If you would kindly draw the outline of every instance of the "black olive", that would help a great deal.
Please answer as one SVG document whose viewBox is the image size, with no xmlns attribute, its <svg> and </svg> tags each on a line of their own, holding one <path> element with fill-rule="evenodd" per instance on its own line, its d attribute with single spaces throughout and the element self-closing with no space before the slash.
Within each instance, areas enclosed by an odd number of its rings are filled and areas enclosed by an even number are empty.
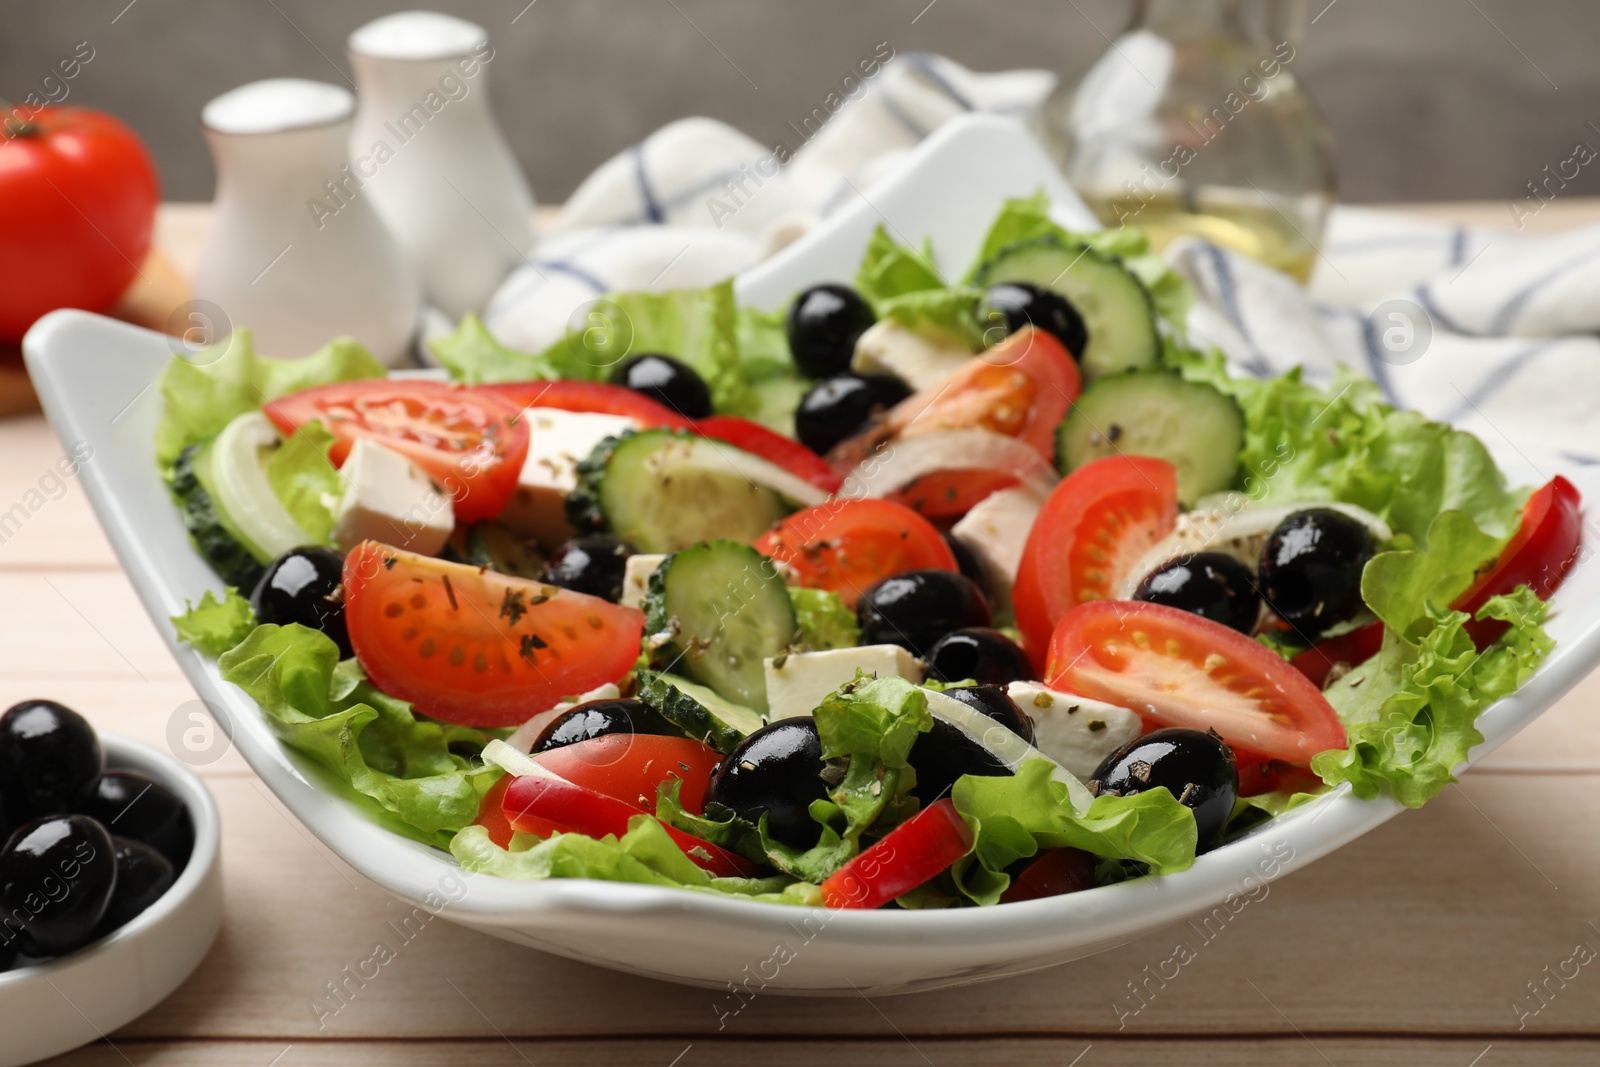
<svg viewBox="0 0 1600 1067">
<path fill-rule="evenodd" d="M 105 913 L 116 884 L 117 867 L 110 835 L 96 820 L 83 815 L 55 816 L 28 823 L 17 830 L 0 851 L 0 913 L 5 917 L 0 929 L 0 941 L 15 939 L 22 954 L 41 958 L 69 953 L 87 942 Z"/>
<path fill-rule="evenodd" d="M 918 736 L 907 758 L 916 775 L 915 795 L 925 807 L 948 795 L 958 779 L 967 774 L 990 777 L 1008 776 L 1013 772 L 991 751 L 960 728 L 945 720 L 936 717 L 930 730 Z"/>
<path fill-rule="evenodd" d="M 822 284 L 803 291 L 795 299 L 788 313 L 785 329 L 794 363 L 809 377 L 820 378 L 840 373 L 849 369 L 859 337 L 877 321 L 872 309 L 855 290 L 840 284 Z"/>
<path fill-rule="evenodd" d="M 270 564 L 250 595 L 251 606 L 259 622 L 279 625 L 298 624 L 321 631 L 334 641 L 339 648 L 341 659 L 353 655 L 346 627 L 345 610 L 341 592 L 343 558 L 334 550 L 320 546 L 305 546 L 288 551 Z"/>
<path fill-rule="evenodd" d="M 1235 557 L 1220 552 L 1203 552 L 1181 555 L 1164 563 L 1142 580 L 1134 594 L 1134 599 L 1170 606 L 1217 622 L 1247 635 L 1253 633 L 1260 613 L 1261 598 L 1250 569 Z"/>
<path fill-rule="evenodd" d="M 1055 336 L 1075 359 L 1081 359 L 1088 340 L 1087 326 L 1082 316 L 1072 303 L 1059 293 L 1024 282 L 1002 282 L 990 287 L 986 293 L 988 308 L 1000 316 L 1009 335 L 1030 324 Z"/>
<path fill-rule="evenodd" d="M 1264 543 L 1259 566 L 1260 589 L 1269 607 L 1309 641 L 1334 626 L 1353 617 L 1362 607 L 1360 584 L 1363 569 L 1375 551 L 1372 536 L 1362 523 L 1334 509 L 1318 508 L 1296 512 L 1281 522 Z"/>
<path fill-rule="evenodd" d="M 117 871 L 115 888 L 105 914 L 93 935 L 96 940 L 124 926 L 159 900 L 176 881 L 178 871 L 165 855 L 142 842 L 114 835 L 112 839 Z"/>
<path fill-rule="evenodd" d="M 46 815 L 71 812 L 76 796 L 100 775 L 105 758 L 93 727 L 78 713 L 54 701 L 31 700 L 15 704 L 0 717 L 0 790 L 5 796 L 5 806 L 13 825 Z"/>
<path fill-rule="evenodd" d="M 1195 814 L 1200 851 L 1213 844 L 1229 818 L 1238 796 L 1238 780 L 1234 752 L 1215 733 L 1169 727 L 1138 737 L 1104 759 L 1088 785 L 1096 795 L 1128 796 L 1162 786 Z"/>
<path fill-rule="evenodd" d="M 952 631 L 967 627 L 987 627 L 991 621 L 989 609 L 980 589 L 968 578 L 946 570 L 928 569 L 906 572 L 883 580 L 868 589 L 859 600 L 857 608 L 862 644 L 897 644 L 924 658 L 936 642 Z"/>
<path fill-rule="evenodd" d="M 559 547 L 548 562 L 543 579 L 549 584 L 616 602 L 621 599 L 627 560 L 636 553 L 632 546 L 614 536 L 606 534 L 590 534 L 572 538 Z"/>
<path fill-rule="evenodd" d="M 988 578 L 981 563 L 968 547 L 958 539 L 945 532 L 942 536 L 955 559 L 960 573 L 974 582 L 988 595 Z"/>
<path fill-rule="evenodd" d="M 809 716 L 782 719 L 747 736 L 720 764 L 708 785 L 706 809 L 709 816 L 717 809 L 730 811 L 755 824 L 766 814 L 768 836 L 793 848 L 806 849 L 818 844 L 822 828 L 809 814 L 809 804 L 828 795 L 827 767 L 821 757 L 821 744 L 814 721 Z"/>
<path fill-rule="evenodd" d="M 711 392 L 704 379 L 692 368 L 677 359 L 661 354 L 645 353 L 626 358 L 617 364 L 610 374 L 610 382 L 643 394 L 690 419 L 706 418 L 712 414 Z"/>
<path fill-rule="evenodd" d="M 181 870 L 186 864 L 194 843 L 194 831 L 191 815 L 183 801 L 165 785 L 140 772 L 119 769 L 106 771 L 77 799 L 76 810 L 95 819 L 120 838 L 136 840 L 150 846 L 165 856 L 176 869 Z"/>
<path fill-rule="evenodd" d="M 534 743 L 531 752 L 538 753 L 613 734 L 636 734 L 681 736 L 681 732 L 649 705 L 636 699 L 602 699 L 580 704 L 553 720 Z"/>
<path fill-rule="evenodd" d="M 796 437 L 808 447 L 821 455 L 866 427 L 873 418 L 909 397 L 912 392 L 904 381 L 892 375 L 843 373 L 816 382 L 802 397 L 795 413 Z"/>
<path fill-rule="evenodd" d="M 970 679 L 989 686 L 1003 686 L 1013 681 L 1034 679 L 1035 675 L 1028 657 L 1015 641 L 996 630 L 985 627 L 969 627 L 955 630 L 938 639 L 927 651 L 928 674 L 936 680 L 947 683 Z"/>
<path fill-rule="evenodd" d="M 1002 685 L 988 684 L 947 688 L 944 694 L 992 719 L 1032 745 L 1035 741 L 1035 730 L 1033 721 L 1021 710 Z"/>
</svg>

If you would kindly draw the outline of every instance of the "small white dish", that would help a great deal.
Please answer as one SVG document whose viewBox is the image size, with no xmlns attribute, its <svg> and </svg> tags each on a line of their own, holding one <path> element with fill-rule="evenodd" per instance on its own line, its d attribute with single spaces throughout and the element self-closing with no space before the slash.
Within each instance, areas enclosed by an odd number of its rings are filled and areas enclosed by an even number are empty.
<svg viewBox="0 0 1600 1067">
<path fill-rule="evenodd" d="M 196 968 L 207 953 L 221 925 L 223 899 L 219 858 L 219 815 L 210 793 L 190 770 L 165 754 L 117 735 L 101 733 L 108 767 L 144 772 L 173 790 L 188 807 L 194 824 L 195 845 L 188 863 L 173 886 L 154 905 L 105 939 L 59 959 L 0 973 L 0 1067 L 15 1067 L 54 1056 L 106 1036 L 140 1016 L 169 996 Z"/>
<path fill-rule="evenodd" d="M 1222 902 L 1325 855 L 1404 810 L 1391 800 L 1360 801 L 1343 789 L 1265 825 L 1250 836 L 1204 855 L 1188 872 L 994 908 L 925 912 L 825 912 L 714 897 L 673 889 L 580 880 L 525 882 L 463 876 L 449 855 L 393 835 L 321 786 L 315 770 L 278 744 L 255 705 L 193 650 L 178 646 L 167 618 L 220 582 L 192 550 L 153 460 L 153 436 L 162 401 L 152 385 L 172 353 L 164 336 L 79 311 L 61 311 L 42 319 L 24 341 L 27 362 L 47 414 L 65 445 L 87 440 L 94 451 L 81 476 L 102 524 L 151 616 L 202 698 L 231 725 L 232 740 L 270 789 L 332 850 L 387 891 L 477 930 L 585 962 L 723 991 L 730 1012 L 750 993 L 882 994 L 934 988 L 1022 973 L 1090 955 Z M 1093 223 L 1024 128 L 1009 120 L 977 116 L 948 124 L 916 150 L 907 168 L 738 281 L 742 301 L 775 308 L 808 284 L 851 277 L 866 240 L 881 221 L 903 242 L 931 238 L 945 268 L 968 262 L 1003 198 L 1045 190 L 1069 223 Z M 1550 630 L 1558 648 L 1524 689 L 1485 712 L 1478 724 L 1488 740 L 1471 754 L 1475 762 L 1533 720 L 1600 663 L 1600 562 L 1586 556 L 1558 595 Z M 1600 468 L 1564 470 L 1590 500 L 1600 499 Z"/>
</svg>

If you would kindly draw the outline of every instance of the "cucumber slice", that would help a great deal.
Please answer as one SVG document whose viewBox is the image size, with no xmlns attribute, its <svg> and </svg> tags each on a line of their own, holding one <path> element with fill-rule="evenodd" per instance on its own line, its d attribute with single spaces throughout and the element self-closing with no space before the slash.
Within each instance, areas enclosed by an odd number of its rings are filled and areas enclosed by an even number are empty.
<svg viewBox="0 0 1600 1067">
<path fill-rule="evenodd" d="M 725 753 L 732 751 L 745 737 L 766 725 L 765 718 L 749 708 L 728 701 L 709 688 L 670 673 L 643 671 L 638 676 L 637 697 L 656 709 L 666 719 L 683 730 L 685 734 Z"/>
<path fill-rule="evenodd" d="M 1243 444 L 1244 419 L 1235 401 L 1208 385 L 1187 381 L 1175 373 L 1160 371 L 1137 371 L 1100 379 L 1090 384 L 1058 431 L 1057 458 L 1064 474 L 1095 459 L 1112 454 L 1132 454 L 1159 457 L 1176 467 L 1179 498 L 1186 507 L 1202 496 L 1233 485 Z"/>
<path fill-rule="evenodd" d="M 248 594 L 264 575 L 264 569 L 226 517 L 217 507 L 209 485 L 211 442 L 188 447 L 180 454 L 171 471 L 171 491 L 195 549 L 225 582 Z"/>
<path fill-rule="evenodd" d="M 266 563 L 297 547 L 318 542 L 297 523 L 277 497 L 265 470 L 263 450 L 274 447 L 279 441 L 278 431 L 266 416 L 258 411 L 242 414 L 231 421 L 215 439 L 211 450 L 210 489 L 217 507 L 226 515 L 246 546 L 259 562 Z"/>
<path fill-rule="evenodd" d="M 788 513 L 785 495 L 805 504 L 817 503 L 826 495 L 766 462 L 719 442 L 666 430 L 651 430 L 606 440 L 577 467 L 578 487 L 567 499 L 568 517 L 579 530 L 609 530 L 643 553 L 675 552 L 715 537 L 751 541 Z"/>
<path fill-rule="evenodd" d="M 1082 315 L 1089 335 L 1084 352 L 1076 354 L 1086 378 L 1090 379 L 1156 364 L 1161 350 L 1154 305 L 1144 285 L 1116 259 L 1088 249 L 1085 245 L 1070 243 L 1048 233 L 1005 246 L 975 272 L 975 283 L 985 288 L 1001 282 L 1026 282 L 1061 293 Z"/>
<path fill-rule="evenodd" d="M 748 545 L 721 539 L 673 553 L 652 573 L 644 604 L 647 640 L 654 664 L 712 688 L 720 697 L 764 714 L 768 711 L 763 660 L 777 655 L 795 639 L 798 624 L 785 583 L 772 562 Z"/>
</svg>

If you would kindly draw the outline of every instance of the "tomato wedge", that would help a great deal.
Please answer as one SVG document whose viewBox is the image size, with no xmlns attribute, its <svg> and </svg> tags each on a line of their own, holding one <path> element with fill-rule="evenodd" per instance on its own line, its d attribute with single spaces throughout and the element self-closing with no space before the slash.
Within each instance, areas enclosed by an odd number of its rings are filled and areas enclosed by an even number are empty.
<svg viewBox="0 0 1600 1067">
<path fill-rule="evenodd" d="M 831 908 L 874 909 L 888 903 L 946 870 L 970 850 L 974 838 L 971 830 L 948 797 L 920 811 L 869 848 L 857 855 L 822 883 L 820 889 L 824 904 Z"/>
<path fill-rule="evenodd" d="M 1383 643 L 1384 623 L 1373 622 L 1359 628 L 1326 640 L 1297 654 L 1288 662 L 1303 674 L 1320 690 L 1326 687 L 1335 669 L 1341 666 L 1348 668 L 1361 664 L 1379 652 Z"/>
<path fill-rule="evenodd" d="M 876 425 L 836 446 L 827 458 L 836 470 L 848 471 L 887 442 L 896 438 L 955 429 L 981 429 L 1024 440 L 1049 462 L 1054 460 L 1056 429 L 1083 390 L 1077 362 L 1053 335 L 1028 325 L 977 356 L 938 383 L 921 390 L 890 410 Z"/>
<path fill-rule="evenodd" d="M 529 429 L 516 417 L 521 409 L 491 394 L 424 379 L 345 381 L 305 390 L 265 403 L 263 410 L 285 436 L 312 420 L 320 420 L 336 438 L 329 455 L 336 465 L 343 463 L 356 438 L 369 437 L 410 458 L 452 498 L 456 519 L 470 523 L 498 516 L 515 489 L 529 446 Z"/>
<path fill-rule="evenodd" d="M 513 778 L 509 775 L 504 775 L 484 794 L 480 804 L 479 814 L 474 824 L 485 828 L 488 832 L 490 839 L 501 848 L 508 848 L 514 831 L 504 812 L 504 796 Z"/>
<path fill-rule="evenodd" d="M 652 812 L 655 808 L 660 785 L 674 778 L 680 782 L 679 802 L 689 814 L 701 814 L 711 775 L 722 757 L 720 752 L 702 743 L 685 737 L 639 734 L 610 734 L 536 754 L 533 760 L 563 779 Z"/>
<path fill-rule="evenodd" d="M 1113 455 L 1083 465 L 1058 484 L 1045 501 L 1026 542 L 1013 592 L 1016 620 L 1026 648 L 1038 667 L 1043 664 L 1055 625 L 1068 610 L 1081 603 L 1110 597 L 1130 567 L 1175 526 L 1178 507 L 1175 469 L 1169 462 L 1151 457 Z"/>
<path fill-rule="evenodd" d="M 1071 847 L 1059 847 L 1046 850 L 1013 877 L 1010 885 L 1000 897 L 1000 902 L 1007 903 L 1065 894 L 1095 887 L 1095 870 L 1098 860 L 1092 853 Z"/>
<path fill-rule="evenodd" d="M 664 405 L 632 389 L 607 383 L 576 380 L 533 380 L 522 382 L 489 384 L 473 387 L 474 391 L 491 395 L 503 400 L 520 411 L 531 406 L 559 409 L 574 412 L 610 414 L 632 418 L 643 428 L 692 429 L 692 422 Z"/>
<path fill-rule="evenodd" d="M 556 832 L 572 832 L 595 838 L 620 837 L 628 831 L 628 823 L 633 817 L 650 814 L 631 804 L 567 781 L 528 774 L 515 778 L 505 794 L 504 814 L 516 831 L 548 836 Z M 663 826 L 666 832 L 694 863 L 718 877 L 754 877 L 760 872 L 756 865 L 709 842 L 671 827 Z"/>
<path fill-rule="evenodd" d="M 1323 781 L 1308 769 L 1265 757 L 1241 748 L 1234 748 L 1239 786 L 1239 797 L 1251 797 L 1276 792 L 1312 792 L 1321 788 Z"/>
<path fill-rule="evenodd" d="M 1018 485 L 1018 478 L 1009 472 L 994 470 L 945 470 L 922 476 L 884 498 L 902 503 L 929 519 L 954 519 L 964 515 L 984 499 L 996 492 Z"/>
<path fill-rule="evenodd" d="M 716 415 L 695 421 L 692 429 L 701 435 L 723 441 L 775 464 L 828 493 L 837 492 L 843 479 L 822 457 L 792 438 L 786 437 L 752 421 L 734 416 Z"/>
<path fill-rule="evenodd" d="M 759 552 L 789 565 L 797 572 L 801 586 L 834 591 L 852 608 L 865 590 L 884 578 L 910 570 L 927 569 L 960 570 L 949 545 L 934 526 L 912 509 L 886 499 L 834 499 L 788 516 L 761 536 L 754 545 Z"/>
<path fill-rule="evenodd" d="M 470 566 L 423 556 L 367 541 L 348 553 L 342 573 L 347 627 L 356 656 L 372 682 L 388 695 L 411 702 L 419 713 L 447 722 L 479 727 L 512 727 L 555 705 L 564 695 L 584 692 L 622 677 L 637 660 L 643 613 L 594 597 Z"/>
<path fill-rule="evenodd" d="M 1205 730 L 1214 729 L 1231 747 L 1304 767 L 1317 752 L 1346 746 L 1346 734 L 1332 707 L 1313 684 L 1276 654 L 1233 629 L 1182 610 L 1146 602 L 1100 600 L 1079 605 L 1061 617 L 1053 635 L 1045 678 L 1050 687 L 1138 710 L 1148 724 Z"/>
</svg>

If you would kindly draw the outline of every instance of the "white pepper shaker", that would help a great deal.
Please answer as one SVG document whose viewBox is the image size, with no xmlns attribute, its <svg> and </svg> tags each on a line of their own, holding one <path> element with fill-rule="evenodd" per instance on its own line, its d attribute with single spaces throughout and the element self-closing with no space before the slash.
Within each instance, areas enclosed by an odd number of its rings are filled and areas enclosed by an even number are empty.
<svg viewBox="0 0 1600 1067">
<path fill-rule="evenodd" d="M 533 196 L 493 116 L 488 99 L 487 68 L 495 56 L 483 27 L 445 14 L 416 11 L 384 16 L 356 30 L 349 38 L 349 58 L 358 84 L 359 106 L 350 146 L 354 175 L 408 256 L 422 283 L 425 299 L 453 318 L 469 310 L 482 310 L 505 276 L 533 249 Z"/>
<path fill-rule="evenodd" d="M 202 122 L 218 175 L 212 227 L 194 279 L 195 298 L 214 303 L 229 326 L 251 328 L 259 353 L 279 358 L 303 358 L 336 336 L 352 336 L 389 367 L 407 363 L 419 315 L 419 286 L 408 261 L 367 199 L 345 181 L 354 99 L 347 89 L 302 79 L 274 79 L 247 84 L 211 100 L 202 111 Z"/>
</svg>

